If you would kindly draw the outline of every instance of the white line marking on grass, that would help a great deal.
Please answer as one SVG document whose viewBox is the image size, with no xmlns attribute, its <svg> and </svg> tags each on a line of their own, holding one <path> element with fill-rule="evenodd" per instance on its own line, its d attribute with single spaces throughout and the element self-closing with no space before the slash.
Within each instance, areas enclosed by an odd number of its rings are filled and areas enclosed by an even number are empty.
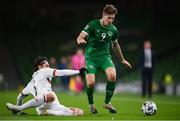
<svg viewBox="0 0 180 121">
<path fill-rule="evenodd" d="M 117 97 L 112 98 L 113 100 L 119 100 L 119 101 L 129 101 L 129 102 L 144 102 L 145 100 L 151 100 L 151 99 L 117 98 Z M 174 101 L 160 101 L 160 100 L 154 100 L 156 103 L 162 103 L 162 104 L 175 104 L 175 105 L 180 105 L 180 102 L 174 102 Z M 153 99 L 152 99 L 153 100 Z"/>
<path fill-rule="evenodd" d="M 120 120 L 85 120 L 81 119 L 79 120 L 62 120 L 65 121 L 180 121 L 180 120 L 122 120 L 124 119 Z M 36 119 L 38 120 L 16 120 L 19 121 L 62 121 L 60 120 L 42 120 Z M 13 120 L 0 120 L 1 121 L 15 121 Z"/>
</svg>

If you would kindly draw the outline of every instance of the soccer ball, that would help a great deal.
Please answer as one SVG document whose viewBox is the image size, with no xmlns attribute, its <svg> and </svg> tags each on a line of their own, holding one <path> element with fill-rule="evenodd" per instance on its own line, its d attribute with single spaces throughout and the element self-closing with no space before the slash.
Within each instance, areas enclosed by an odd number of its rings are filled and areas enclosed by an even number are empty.
<svg viewBox="0 0 180 121">
<path fill-rule="evenodd" d="M 142 105 L 142 111 L 144 114 L 145 115 L 151 116 L 156 114 L 157 110 L 157 108 L 156 104 L 152 101 L 145 101 Z"/>
</svg>

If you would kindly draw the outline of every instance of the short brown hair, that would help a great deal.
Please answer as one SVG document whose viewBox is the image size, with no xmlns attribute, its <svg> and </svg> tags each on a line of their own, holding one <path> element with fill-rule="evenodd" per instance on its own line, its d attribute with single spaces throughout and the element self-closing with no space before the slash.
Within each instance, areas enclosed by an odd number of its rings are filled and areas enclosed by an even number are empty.
<svg viewBox="0 0 180 121">
<path fill-rule="evenodd" d="M 117 9 L 113 6 L 115 5 L 106 5 L 103 10 L 103 14 L 107 14 L 108 15 L 113 14 L 117 14 Z"/>
</svg>

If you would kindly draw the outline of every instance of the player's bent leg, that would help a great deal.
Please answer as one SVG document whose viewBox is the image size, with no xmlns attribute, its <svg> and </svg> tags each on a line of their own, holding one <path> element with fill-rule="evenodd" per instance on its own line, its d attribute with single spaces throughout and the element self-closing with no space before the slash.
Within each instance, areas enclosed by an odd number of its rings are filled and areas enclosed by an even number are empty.
<svg viewBox="0 0 180 121">
<path fill-rule="evenodd" d="M 57 110 L 60 104 L 56 95 L 54 92 L 50 92 L 52 93 L 48 93 L 47 92 L 46 97 L 48 97 L 48 102 L 49 101 L 51 100 L 52 102 L 47 103 L 45 103 L 42 105 L 36 108 L 37 114 L 40 115 L 49 115 L 48 113 L 48 109 L 54 109 L 55 110 L 56 108 Z M 52 101 L 52 99 L 49 99 L 49 98 L 54 98 L 54 100 Z M 49 114 L 51 115 L 53 114 Z"/>
<path fill-rule="evenodd" d="M 54 104 L 54 107 L 50 109 L 47 110 L 47 115 L 63 116 L 79 116 L 84 114 L 83 110 L 79 108 L 75 108 L 71 107 L 69 108 L 62 105 L 57 105 L 56 108 Z"/>
<path fill-rule="evenodd" d="M 73 112 L 72 111 L 68 112 L 66 111 L 62 111 L 58 110 L 60 111 L 54 110 L 47 110 L 47 115 L 60 116 L 73 116 Z"/>
<path fill-rule="evenodd" d="M 34 107 L 37 107 L 43 104 L 45 99 L 44 96 L 39 96 L 39 97 L 32 99 L 20 106 L 15 105 L 8 103 L 6 105 L 9 110 L 11 110 L 22 111 L 22 110 Z"/>
<path fill-rule="evenodd" d="M 56 95 L 54 92 L 50 92 L 53 93 L 55 99 L 51 102 L 43 104 L 43 105 L 37 108 L 36 109 L 37 113 L 40 115 L 50 115 L 65 116 L 71 116 L 73 113 L 70 109 L 60 104 Z"/>
<path fill-rule="evenodd" d="M 110 102 L 113 95 L 115 89 L 116 77 L 116 71 L 114 67 L 110 67 L 105 70 L 105 71 L 107 78 L 108 82 L 107 80 L 106 91 L 105 103 L 104 107 L 109 110 L 110 113 L 116 113 L 116 109 L 112 106 L 111 102 Z"/>
<path fill-rule="evenodd" d="M 6 105 L 9 110 L 21 111 L 22 110 L 35 107 L 39 107 L 40 106 L 46 102 L 48 102 L 48 103 L 53 101 L 55 98 L 53 93 L 48 93 L 45 95 L 41 95 L 37 97 L 36 97 L 33 99 L 32 99 L 20 106 L 15 105 L 8 103 Z"/>
</svg>

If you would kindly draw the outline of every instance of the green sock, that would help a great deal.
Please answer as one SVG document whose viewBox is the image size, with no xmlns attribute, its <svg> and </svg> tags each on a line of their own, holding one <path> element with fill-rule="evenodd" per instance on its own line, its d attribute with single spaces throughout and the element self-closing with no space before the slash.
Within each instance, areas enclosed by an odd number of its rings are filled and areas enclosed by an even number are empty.
<svg viewBox="0 0 180 121">
<path fill-rule="evenodd" d="M 108 104 L 110 102 L 111 98 L 113 95 L 115 87 L 115 82 L 112 81 L 108 81 L 106 87 L 106 91 L 105 104 Z"/>
<path fill-rule="evenodd" d="M 86 90 L 88 98 L 89 105 L 90 104 L 94 104 L 93 98 L 94 88 L 94 87 L 87 87 Z"/>
</svg>

